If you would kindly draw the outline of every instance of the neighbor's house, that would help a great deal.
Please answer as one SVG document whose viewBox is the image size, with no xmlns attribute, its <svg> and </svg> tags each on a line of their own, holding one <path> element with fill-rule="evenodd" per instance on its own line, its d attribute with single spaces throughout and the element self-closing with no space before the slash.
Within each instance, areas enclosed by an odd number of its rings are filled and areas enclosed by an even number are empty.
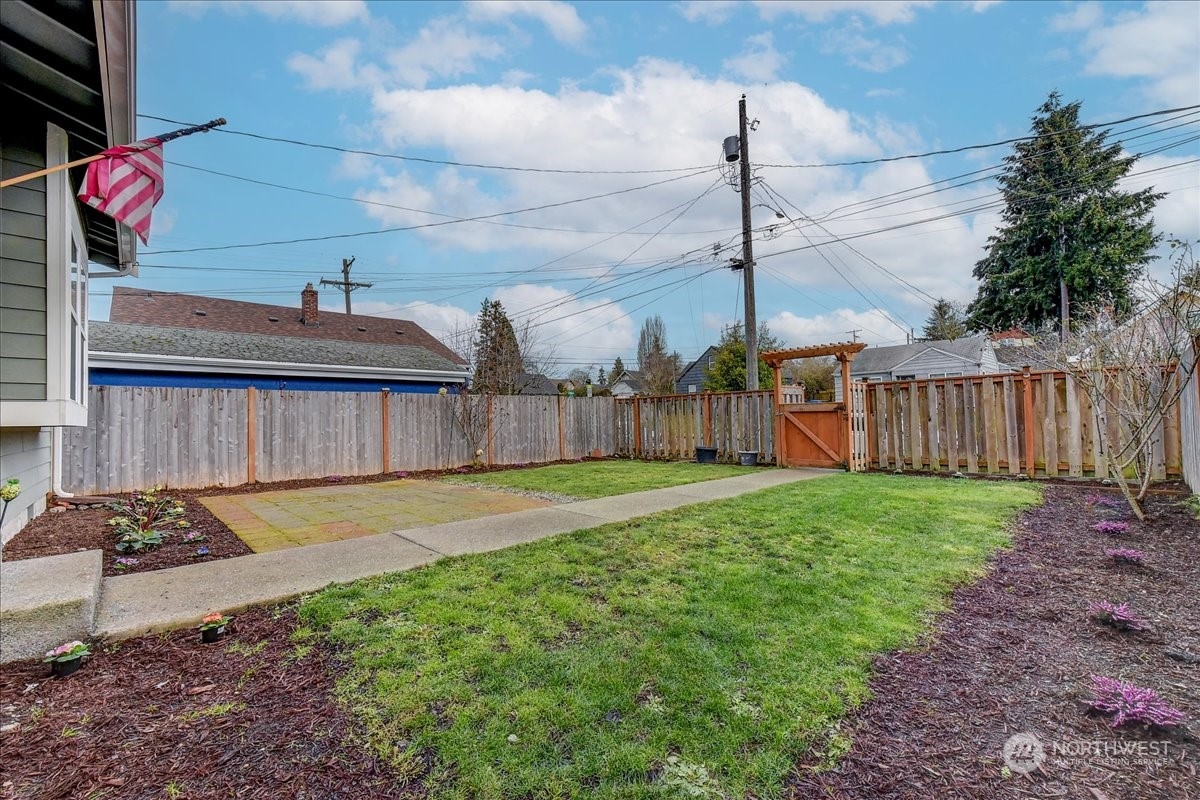
<svg viewBox="0 0 1200 800">
<path fill-rule="evenodd" d="M 617 376 L 610 376 L 609 387 L 613 397 L 622 398 L 646 394 L 646 382 L 639 371 L 625 370 Z"/>
<path fill-rule="evenodd" d="M 709 346 L 700 356 L 683 370 L 676 380 L 675 391 L 679 394 L 686 394 L 703 392 L 707 370 L 713 366 L 718 350 L 716 346 Z"/>
<path fill-rule="evenodd" d="M 464 384 L 470 376 L 463 359 L 418 325 L 405 320 L 318 310 L 318 292 L 309 283 L 301 293 L 300 308 L 243 302 L 219 298 L 118 287 L 114 291 L 109 324 L 96 324 L 88 370 L 94 385 L 114 385 L 286 389 L 328 391 L 371 391 L 387 388 L 394 392 L 430 393 Z"/>
<path fill-rule="evenodd" d="M 59 172 L 0 190 L 0 481 L 18 478 L 23 492 L 5 512 L 0 538 L 4 542 L 45 508 L 47 494 L 54 490 L 60 473 L 61 427 L 87 425 L 86 357 L 88 344 L 87 285 L 89 277 L 135 274 L 134 234 L 128 228 L 76 201 L 75 194 L 85 168 Z M 118 0 L 4 0 L 0 12 L 3 74 L 0 101 L 0 162 L 6 179 L 85 157 L 135 139 L 135 4 Z"/>
<path fill-rule="evenodd" d="M 886 381 L 911 380 L 995 373 L 1007 371 L 998 361 L 992 341 L 986 333 L 954 340 L 939 340 L 884 347 L 869 347 L 861 351 L 851 364 L 851 379 L 855 381 Z M 835 380 L 835 401 L 841 402 L 841 383 Z"/>
</svg>

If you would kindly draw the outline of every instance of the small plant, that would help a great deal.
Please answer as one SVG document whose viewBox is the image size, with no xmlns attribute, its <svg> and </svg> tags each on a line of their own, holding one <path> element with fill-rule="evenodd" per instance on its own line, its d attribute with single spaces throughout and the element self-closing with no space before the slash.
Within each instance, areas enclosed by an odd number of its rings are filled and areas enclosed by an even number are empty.
<svg viewBox="0 0 1200 800">
<path fill-rule="evenodd" d="M 129 569 L 135 566 L 139 563 L 139 559 L 131 557 L 117 557 L 114 562 L 114 568 L 121 571 Z"/>
<path fill-rule="evenodd" d="M 134 492 L 128 500 L 119 500 L 107 505 L 118 514 L 107 521 L 119 538 L 115 548 L 121 552 L 136 552 L 149 547 L 160 545 L 169 534 L 168 528 L 189 528 L 189 523 L 183 518 L 186 512 L 183 502 L 158 494 L 162 487 L 158 486 L 145 492 Z"/>
<path fill-rule="evenodd" d="M 183 541 L 188 544 L 190 544 L 205 541 L 207 538 L 205 534 L 198 532 L 188 532 L 183 535 Z"/>
<path fill-rule="evenodd" d="M 0 509 L 0 523 L 1 525 L 8 506 L 21 492 L 21 487 L 17 478 L 9 478 L 0 488 L 0 500 L 4 501 Z"/>
<path fill-rule="evenodd" d="M 193 555 L 193 557 L 201 558 L 209 556 L 210 552 L 209 548 L 205 546 L 202 546 L 197 549 Z"/>
<path fill-rule="evenodd" d="M 704 764 L 692 764 L 673 755 L 667 758 L 663 766 L 661 778 L 664 788 L 673 790 L 685 797 L 708 798 L 720 798 L 724 796 L 719 783 L 708 771 Z"/>
<path fill-rule="evenodd" d="M 1107 520 L 1096 523 L 1091 528 L 1099 533 L 1114 534 L 1120 534 L 1127 533 L 1130 528 L 1129 524 L 1125 522 Z"/>
<path fill-rule="evenodd" d="M 1161 727 L 1172 727 L 1184 721 L 1184 714 L 1170 705 L 1154 690 L 1109 677 L 1092 675 L 1092 696 L 1089 707 L 1100 712 L 1113 715 L 1111 725 L 1114 729 L 1128 722 L 1141 723 Z"/>
<path fill-rule="evenodd" d="M 1178 504 L 1190 511 L 1199 521 L 1200 519 L 1200 494 L 1192 494 Z"/>
<path fill-rule="evenodd" d="M 219 612 L 214 612 L 203 617 L 198 629 L 202 631 L 211 630 L 218 630 L 225 627 L 228 623 L 232 621 L 232 617 L 227 616 Z"/>
<path fill-rule="evenodd" d="M 1134 564 L 1139 566 L 1144 565 L 1145 553 L 1139 550 L 1126 548 L 1117 548 L 1113 549 L 1105 549 L 1104 554 L 1108 557 L 1119 563 L 1123 563 Z"/>
<path fill-rule="evenodd" d="M 91 654 L 90 650 L 86 644 L 77 640 L 62 645 L 49 651 L 45 654 L 44 663 L 56 663 L 67 662 L 80 659 Z"/>
<path fill-rule="evenodd" d="M 1112 496 L 1103 494 L 1092 494 L 1087 496 L 1086 501 L 1091 505 L 1098 507 L 1114 509 L 1123 509 L 1126 505 L 1122 500 Z"/>
<path fill-rule="evenodd" d="M 1089 602 L 1089 612 L 1096 621 L 1110 625 L 1120 630 L 1142 631 L 1148 628 L 1147 622 L 1131 611 L 1128 603 L 1116 605 L 1108 601 Z"/>
<path fill-rule="evenodd" d="M 410 474 L 406 471 L 399 471 L 395 473 L 395 477 L 399 479 L 406 479 Z"/>
</svg>

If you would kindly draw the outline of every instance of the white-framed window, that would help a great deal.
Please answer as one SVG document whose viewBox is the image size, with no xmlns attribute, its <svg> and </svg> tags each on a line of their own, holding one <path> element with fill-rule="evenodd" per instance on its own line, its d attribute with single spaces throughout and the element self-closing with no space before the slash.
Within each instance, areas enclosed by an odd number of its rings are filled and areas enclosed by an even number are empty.
<svg viewBox="0 0 1200 800">
<path fill-rule="evenodd" d="M 81 222 L 68 172 L 64 170 L 46 176 L 45 261 L 45 331 L 36 331 L 45 335 L 45 400 L 4 401 L 0 416 L 5 427 L 42 427 L 87 426 L 87 250 Z M 52 124 L 47 124 L 46 143 L 46 167 L 64 164 L 68 158 L 67 132 Z"/>
<path fill-rule="evenodd" d="M 961 372 L 953 372 L 931 373 L 929 374 L 929 378 L 939 378 L 956 377 L 960 377 L 964 374 L 960 371 Z"/>
</svg>

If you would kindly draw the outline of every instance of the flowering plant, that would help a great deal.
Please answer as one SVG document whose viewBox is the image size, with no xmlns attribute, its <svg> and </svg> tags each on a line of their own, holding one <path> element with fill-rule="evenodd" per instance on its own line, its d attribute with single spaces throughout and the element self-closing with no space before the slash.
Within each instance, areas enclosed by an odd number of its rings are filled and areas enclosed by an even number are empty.
<svg viewBox="0 0 1200 800">
<path fill-rule="evenodd" d="M 1087 496 L 1086 501 L 1092 505 L 1100 507 L 1115 509 L 1123 508 L 1125 504 L 1117 498 L 1109 495 L 1097 494 Z"/>
<path fill-rule="evenodd" d="M 1105 549 L 1104 554 L 1108 557 L 1118 562 L 1141 565 L 1144 563 L 1145 553 L 1139 550 L 1126 548 L 1117 548 L 1113 549 Z"/>
<path fill-rule="evenodd" d="M 183 541 L 187 543 L 193 543 L 206 540 L 206 535 L 199 532 L 188 532 L 183 535 Z"/>
<path fill-rule="evenodd" d="M 205 546 L 201 546 L 194 553 L 193 557 L 205 557 L 210 555 L 210 549 Z"/>
<path fill-rule="evenodd" d="M 139 563 L 139 559 L 130 557 L 119 557 L 115 559 L 114 565 L 117 570 L 125 570 L 137 565 Z"/>
<path fill-rule="evenodd" d="M 1116 605 L 1108 601 L 1089 602 L 1089 611 L 1094 619 L 1122 630 L 1142 631 L 1147 629 L 1147 622 L 1131 611 L 1128 603 Z"/>
<path fill-rule="evenodd" d="M 0 498 L 4 503 L 8 503 L 15 499 L 22 492 L 18 478 L 9 478 L 0 489 Z"/>
<path fill-rule="evenodd" d="M 145 492 L 134 492 L 128 500 L 116 501 L 107 505 L 118 514 L 107 521 L 118 537 L 117 550 L 123 552 L 138 551 L 145 548 L 162 544 L 168 534 L 167 527 L 186 528 L 190 525 L 184 518 L 185 507 L 183 502 L 158 494 L 163 487 L 157 486 Z"/>
<path fill-rule="evenodd" d="M 1139 722 L 1161 727 L 1171 727 L 1183 721 L 1184 714 L 1170 705 L 1154 690 L 1109 677 L 1093 675 L 1091 709 L 1114 715 L 1111 725 L 1115 728 L 1127 722 Z"/>
<path fill-rule="evenodd" d="M 1124 522 L 1105 520 L 1092 525 L 1092 529 L 1101 533 L 1116 534 L 1128 532 L 1130 527 L 1128 523 Z"/>
<path fill-rule="evenodd" d="M 227 616 L 219 612 L 214 612 L 203 617 L 198 629 L 202 631 L 212 629 L 219 629 L 225 627 L 228 623 L 232 621 L 232 617 Z"/>
<path fill-rule="evenodd" d="M 66 643 L 49 651 L 45 654 L 44 663 L 63 662 L 75 660 L 91 654 L 87 644 L 77 640 Z"/>
</svg>

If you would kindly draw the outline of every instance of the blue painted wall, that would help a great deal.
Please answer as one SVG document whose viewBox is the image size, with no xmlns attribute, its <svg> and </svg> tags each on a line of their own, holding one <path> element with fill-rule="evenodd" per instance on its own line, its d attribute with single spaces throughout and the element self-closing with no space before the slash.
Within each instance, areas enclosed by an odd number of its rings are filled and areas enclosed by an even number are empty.
<svg viewBox="0 0 1200 800">
<path fill-rule="evenodd" d="M 230 374 L 199 374 L 129 370 L 89 369 L 89 383 L 95 385 L 160 387 L 245 389 L 252 386 L 261 390 L 331 391 L 361 392 L 376 391 L 387 388 L 394 393 L 435 393 L 444 385 L 451 389 L 457 384 L 394 380 L 352 379 L 331 379 L 304 377 L 278 377 Z"/>
</svg>

